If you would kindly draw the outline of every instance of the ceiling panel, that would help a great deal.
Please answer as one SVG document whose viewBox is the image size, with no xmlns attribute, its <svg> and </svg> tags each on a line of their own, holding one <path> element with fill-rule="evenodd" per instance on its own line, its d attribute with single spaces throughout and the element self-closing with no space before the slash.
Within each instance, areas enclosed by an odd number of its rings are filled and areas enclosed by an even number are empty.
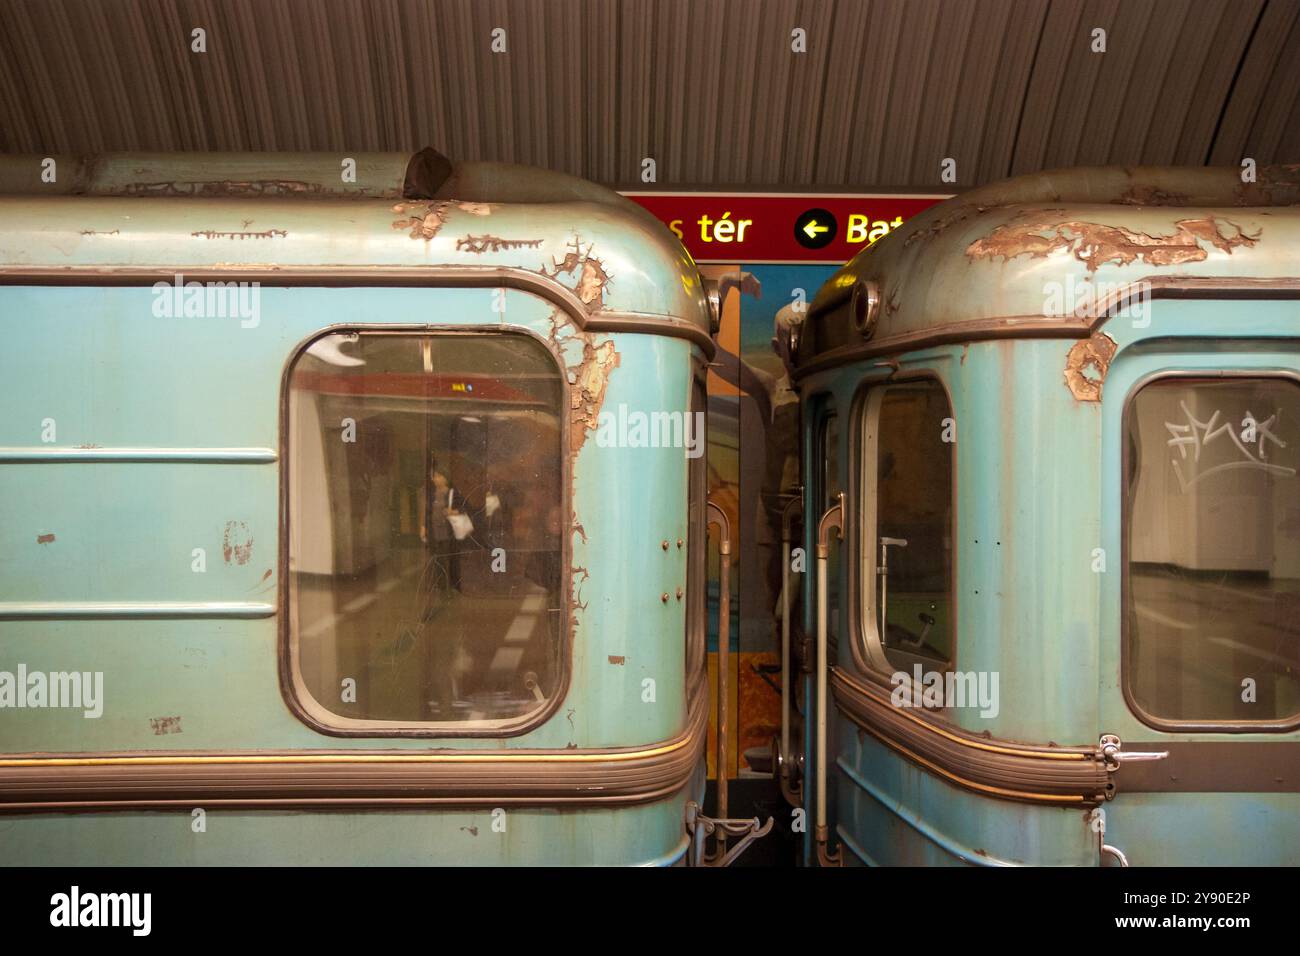
<svg viewBox="0 0 1300 956">
<path fill-rule="evenodd" d="M 830 189 L 940 187 L 940 160 L 956 158 L 959 188 L 1045 167 L 1088 163 L 1236 163 L 1247 154 L 1261 162 L 1300 161 L 1300 0 L 113 0 L 0 0 L 0 152 L 49 153 L 164 150 L 413 150 L 429 144 L 454 157 L 533 163 L 617 185 L 636 184 L 644 158 L 655 158 L 660 185 Z M 190 52 L 190 30 L 207 30 L 208 52 Z M 1108 31 L 1104 55 L 1089 49 L 1094 27 Z M 492 30 L 506 29 L 507 52 L 492 53 Z M 791 51 L 793 29 L 806 30 L 807 53 Z"/>
</svg>

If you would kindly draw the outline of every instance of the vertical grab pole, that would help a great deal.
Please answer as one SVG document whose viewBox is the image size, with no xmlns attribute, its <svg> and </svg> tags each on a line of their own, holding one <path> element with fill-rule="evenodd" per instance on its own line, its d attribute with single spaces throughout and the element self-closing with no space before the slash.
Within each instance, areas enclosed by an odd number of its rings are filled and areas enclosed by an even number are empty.
<svg viewBox="0 0 1300 956">
<path fill-rule="evenodd" d="M 790 785 L 792 773 L 791 769 L 790 728 L 791 687 L 794 679 L 791 650 L 790 605 L 792 530 L 794 515 L 802 512 L 802 497 L 796 497 L 787 504 L 782 515 L 782 594 L 781 649 L 782 675 L 781 698 L 781 729 L 778 771 L 783 793 L 789 798 L 793 789 Z"/>
<path fill-rule="evenodd" d="M 729 625 L 730 621 L 729 574 L 731 546 L 729 521 L 724 511 L 711 500 L 707 505 L 707 524 L 717 524 L 720 532 L 719 548 L 720 564 L 719 585 L 718 674 L 717 753 L 716 766 L 718 802 L 718 818 L 728 819 L 727 757 L 728 735 Z M 725 855 L 726 834 L 720 830 L 717 836 L 718 856 Z"/>
<path fill-rule="evenodd" d="M 817 582 L 816 737 L 816 800 L 814 837 L 818 862 L 822 866 L 836 866 L 842 863 L 840 854 L 828 852 L 828 833 L 826 803 L 826 792 L 828 776 L 826 761 L 828 728 L 827 715 L 827 572 L 831 532 L 842 539 L 844 495 L 840 492 L 837 503 L 825 512 L 819 522 L 817 545 Z"/>
</svg>

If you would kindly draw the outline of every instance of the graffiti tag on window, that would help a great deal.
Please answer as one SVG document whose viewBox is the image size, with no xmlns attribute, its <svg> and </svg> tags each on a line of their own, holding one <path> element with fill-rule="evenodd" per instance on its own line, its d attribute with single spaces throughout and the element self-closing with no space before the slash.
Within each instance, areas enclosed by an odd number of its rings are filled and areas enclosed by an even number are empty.
<svg viewBox="0 0 1300 956">
<path fill-rule="evenodd" d="M 1230 470 L 1246 469 L 1257 470 L 1286 477 L 1295 477 L 1297 469 L 1268 461 L 1270 448 L 1283 449 L 1288 445 L 1274 433 L 1281 412 L 1277 412 L 1260 422 L 1247 410 L 1239 428 L 1231 421 L 1221 421 L 1222 413 L 1216 409 L 1207 421 L 1199 421 L 1184 402 L 1179 402 L 1186 419 L 1185 423 L 1164 422 L 1171 436 L 1167 444 L 1178 449 L 1179 457 L 1171 460 L 1183 492 L 1214 474 Z M 1206 463 L 1200 461 L 1205 451 Z"/>
</svg>

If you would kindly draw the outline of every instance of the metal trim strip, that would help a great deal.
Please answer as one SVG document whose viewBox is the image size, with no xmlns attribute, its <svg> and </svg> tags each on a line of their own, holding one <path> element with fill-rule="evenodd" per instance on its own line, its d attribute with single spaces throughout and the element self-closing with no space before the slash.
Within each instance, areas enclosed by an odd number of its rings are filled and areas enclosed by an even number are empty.
<svg viewBox="0 0 1300 956">
<path fill-rule="evenodd" d="M 196 806 L 256 808 L 388 808 L 442 806 L 588 806 L 641 804 L 672 795 L 688 784 L 702 759 L 707 733 L 707 694 L 696 694 L 685 730 L 674 739 L 642 748 L 609 750 L 411 752 L 155 753 L 88 754 L 57 756 L 12 755 L 0 757 L 0 813 L 182 808 Z"/>
<path fill-rule="evenodd" d="M 238 448 L 93 447 L 12 447 L 0 447 L 0 464 L 93 463 L 191 463 L 214 464 L 252 464 L 273 463 L 279 459 L 275 449 L 254 447 Z"/>
<path fill-rule="evenodd" d="M 0 620 L 122 619 L 127 620 L 188 618 L 255 619 L 274 617 L 276 610 L 275 605 L 259 602 L 67 602 L 0 602 Z"/>
<path fill-rule="evenodd" d="M 1164 740 L 1125 742 L 1123 749 L 1137 751 L 1157 750 L 1169 752 L 1164 760 L 1125 763 L 1116 774 L 1117 793 L 1164 792 L 1208 793 L 1300 793 L 1300 740 L 1280 741 L 1250 741 L 1237 739 L 1228 741 L 1172 741 Z"/>
<path fill-rule="evenodd" d="M 1101 803 L 1114 793 L 1114 786 L 1099 755 L 1093 748 L 1049 748 L 979 737 L 955 728 L 942 727 L 935 720 L 894 707 L 887 696 L 834 667 L 831 677 L 834 702 L 849 720 L 914 763 L 963 788 L 992 797 L 1024 802 L 1085 806 Z"/>
</svg>

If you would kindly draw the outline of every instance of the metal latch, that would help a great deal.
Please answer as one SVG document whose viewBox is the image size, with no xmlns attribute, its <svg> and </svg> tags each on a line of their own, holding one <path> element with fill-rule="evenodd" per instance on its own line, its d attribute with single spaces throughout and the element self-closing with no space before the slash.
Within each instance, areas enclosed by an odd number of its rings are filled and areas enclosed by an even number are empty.
<svg viewBox="0 0 1300 956">
<path fill-rule="evenodd" d="M 1107 772 L 1116 772 L 1124 762 L 1133 762 L 1154 761 L 1168 758 L 1168 751 L 1156 752 L 1122 752 L 1122 740 L 1115 734 L 1105 734 L 1100 737 L 1099 746 Z"/>
<path fill-rule="evenodd" d="M 1119 867 L 1126 868 L 1130 866 L 1127 857 L 1119 848 L 1105 843 L 1105 810 L 1100 807 L 1094 807 L 1088 817 L 1088 825 L 1097 836 L 1098 841 L 1099 855 L 1102 859 L 1109 857 L 1116 860 Z"/>
<path fill-rule="evenodd" d="M 744 852 L 753 841 L 767 835 L 775 825 L 772 817 L 763 825 L 757 817 L 745 820 L 735 819 L 716 819 L 705 816 L 696 802 L 691 801 L 686 804 L 686 828 L 691 837 L 687 863 L 692 866 L 727 867 Z M 716 841 L 719 848 L 726 851 L 709 856 L 705 851 L 705 844 L 710 834 L 722 838 Z M 740 837 L 733 847 L 726 848 L 726 837 Z"/>
</svg>

